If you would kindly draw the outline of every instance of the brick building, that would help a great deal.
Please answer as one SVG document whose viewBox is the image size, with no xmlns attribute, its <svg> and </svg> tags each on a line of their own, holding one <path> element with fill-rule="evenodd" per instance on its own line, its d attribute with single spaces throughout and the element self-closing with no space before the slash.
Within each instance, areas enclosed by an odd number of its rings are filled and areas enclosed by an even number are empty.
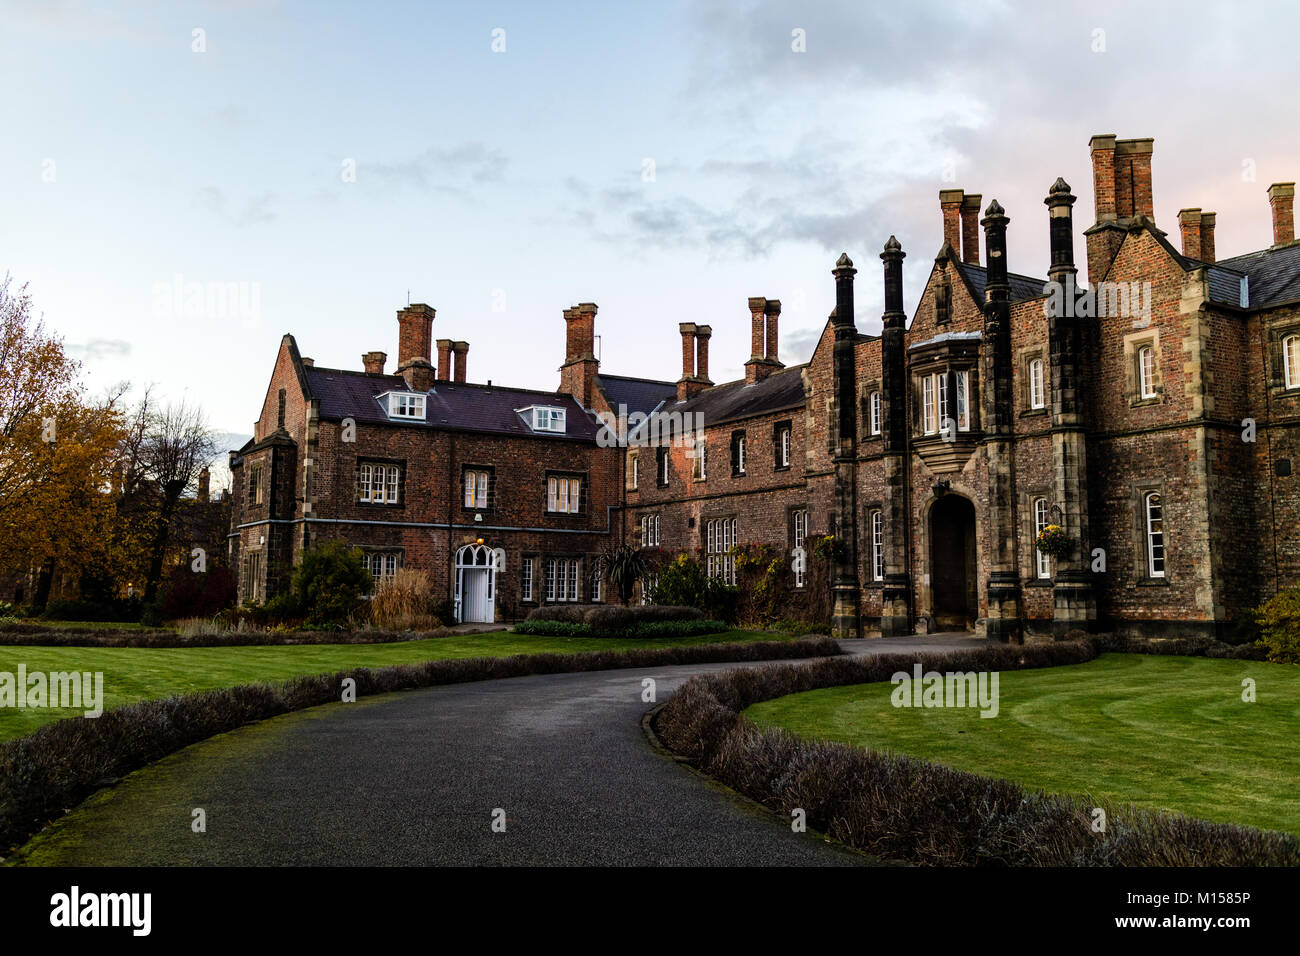
<svg viewBox="0 0 1300 956">
<path fill-rule="evenodd" d="M 467 382 L 468 343 L 438 339 L 436 369 L 432 362 L 434 309 L 416 303 L 398 312 L 398 368 L 386 374 L 384 352 L 365 353 L 362 371 L 319 368 L 300 354 L 292 334 L 283 338 L 252 440 L 229 458 L 235 490 L 230 551 L 242 602 L 259 602 L 284 587 L 302 549 L 317 539 L 339 537 L 362 548 L 367 568 L 378 579 L 405 565 L 427 570 L 466 621 L 511 620 L 542 602 L 600 600 L 600 582 L 592 576 L 593 561 L 618 527 L 623 464 L 615 449 L 598 447 L 598 423 L 573 395 Z M 574 353 L 564 375 L 589 391 L 639 410 L 660 402 L 671 386 L 634 379 L 598 378 L 590 349 Z M 573 328 L 594 328 L 595 305 L 581 305 L 565 313 Z"/>
<path fill-rule="evenodd" d="M 892 237 L 884 246 L 885 311 L 880 336 L 857 331 L 853 300 L 854 266 L 846 254 L 835 263 L 836 305 L 807 364 L 785 367 L 778 356 L 779 300 L 750 297 L 751 351 L 743 380 L 715 385 L 708 376 L 709 325 L 681 323 L 683 370 L 676 383 L 602 375 L 593 351 L 595 305 L 566 309 L 566 352 L 557 393 L 540 393 L 467 384 L 447 370 L 448 349 L 463 362 L 465 345 L 441 340 L 438 370 L 427 360 L 432 310 L 414 305 L 401 312 L 398 375 L 383 375 L 381 353 L 366 355 L 366 372 L 314 369 L 286 335 L 253 441 L 231 459 L 238 489 L 231 547 L 241 552 L 241 595 L 255 599 L 278 581 L 311 535 L 342 534 L 376 556 L 430 568 L 452 596 L 468 594 L 455 565 L 481 537 L 495 556 L 494 614 L 515 617 L 537 601 L 592 598 L 591 559 L 612 536 L 671 551 L 701 551 L 713 574 L 733 576 L 732 544 L 763 541 L 792 554 L 813 534 L 834 533 L 842 544 L 832 575 L 835 631 L 842 636 L 963 628 L 1004 640 L 1097 627 L 1153 633 L 1223 633 L 1279 588 L 1300 579 L 1300 546 L 1290 532 L 1300 508 L 1292 462 L 1300 453 L 1300 248 L 1294 236 L 1293 183 L 1271 185 L 1272 244 L 1256 252 L 1217 260 L 1213 213 L 1190 207 L 1179 212 L 1180 250 L 1153 221 L 1150 140 L 1096 136 L 1090 141 L 1095 193 L 1094 224 L 1083 230 L 1087 280 L 1076 280 L 1074 197 L 1062 179 L 1048 189 L 1045 214 L 1025 211 L 1020 228 L 1041 230 L 1051 264 L 1046 278 L 1012 273 L 1006 256 L 1007 211 L 954 188 L 939 192 L 943 240 L 909 323 L 903 300 L 903 251 Z M 693 437 L 663 447 L 602 448 L 594 413 L 704 422 Z M 367 501 L 366 465 L 395 469 L 396 501 Z M 554 512 L 550 480 L 577 477 L 580 512 Z M 1037 552 L 1035 536 L 1048 523 L 1064 526 L 1070 546 L 1055 558 Z M 559 408 L 564 432 L 539 431 L 527 408 Z M 470 507 L 467 473 L 486 474 L 488 510 Z M 340 441 L 340 422 L 356 420 L 356 442 Z M 423 408 L 419 420 L 393 411 Z"/>
</svg>

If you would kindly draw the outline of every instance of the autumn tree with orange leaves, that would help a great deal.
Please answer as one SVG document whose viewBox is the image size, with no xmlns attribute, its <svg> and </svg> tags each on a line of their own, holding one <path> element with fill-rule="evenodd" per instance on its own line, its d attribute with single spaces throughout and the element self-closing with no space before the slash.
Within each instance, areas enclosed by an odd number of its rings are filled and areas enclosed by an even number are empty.
<svg viewBox="0 0 1300 956">
<path fill-rule="evenodd" d="M 34 604 L 43 605 L 55 574 L 80 575 L 86 568 L 106 561 L 114 510 L 110 489 L 114 458 L 124 433 L 119 396 L 109 396 L 99 402 L 88 402 L 77 378 L 79 364 L 67 356 L 61 343 L 34 314 L 27 286 L 12 289 L 8 274 L 0 282 L 0 573 L 9 576 L 38 571 Z"/>
</svg>

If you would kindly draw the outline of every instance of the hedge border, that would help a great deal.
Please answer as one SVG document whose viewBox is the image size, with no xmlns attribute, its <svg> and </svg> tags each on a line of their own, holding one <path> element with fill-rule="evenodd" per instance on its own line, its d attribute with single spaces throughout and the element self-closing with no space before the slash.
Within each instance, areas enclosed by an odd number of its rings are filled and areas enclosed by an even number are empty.
<svg viewBox="0 0 1300 956">
<path fill-rule="evenodd" d="M 441 685 L 537 675 L 705 663 L 718 663 L 835 656 L 843 653 L 834 639 L 819 637 L 790 641 L 760 641 L 688 645 L 675 647 L 433 660 L 380 668 L 359 668 L 327 674 L 299 677 L 275 684 L 252 684 L 146 701 L 108 710 L 97 718 L 75 717 L 54 721 L 25 736 L 0 744 L 0 846 L 9 854 L 47 824 L 97 790 L 146 765 L 194 743 L 253 722 L 324 704 L 339 702 L 342 679 L 354 678 L 358 697 Z"/>
<path fill-rule="evenodd" d="M 65 628 L 25 624 L 0 626 L 0 647 L 24 646 L 85 647 L 125 647 L 165 649 L 211 647 L 287 646 L 336 644 L 349 645 L 381 644 L 442 638 L 467 633 L 448 628 L 426 631 L 353 630 L 336 631 L 242 632 L 235 631 L 187 638 L 168 628 L 134 630 L 73 627 Z M 509 624 L 501 624 L 499 632 L 509 631 Z M 498 631 L 482 631 L 477 633 L 498 633 Z"/>
<path fill-rule="evenodd" d="M 1016 670 L 1084 663 L 1098 656 L 1098 644 L 1085 640 L 1051 644 L 844 658 L 696 676 L 679 689 L 658 713 L 654 730 L 664 745 L 709 776 L 789 819 L 793 809 L 803 808 L 808 826 L 852 847 L 880 857 L 924 865 L 967 866 L 1215 866 L 1300 865 L 1300 839 L 1290 834 L 1200 820 L 1179 813 L 1147 810 L 1080 795 L 1055 795 L 904 755 L 820 740 L 806 740 L 779 728 L 761 729 L 741 712 L 753 703 L 814 689 L 884 681 L 920 662 L 926 671 Z M 1092 812 L 1098 807 L 1106 811 L 1105 833 L 1092 833 Z"/>
</svg>

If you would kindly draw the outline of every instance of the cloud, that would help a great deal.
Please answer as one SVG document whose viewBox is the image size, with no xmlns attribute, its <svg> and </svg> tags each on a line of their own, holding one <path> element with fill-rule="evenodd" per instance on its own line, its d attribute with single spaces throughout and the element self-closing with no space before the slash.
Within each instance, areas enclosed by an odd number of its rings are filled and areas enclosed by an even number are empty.
<svg viewBox="0 0 1300 956">
<path fill-rule="evenodd" d="M 448 148 L 430 147 L 410 159 L 389 163 L 360 163 L 358 167 L 358 179 L 373 177 L 386 184 L 446 192 L 458 192 L 466 186 L 497 182 L 502 179 L 508 163 L 503 153 L 475 141 Z"/>
<path fill-rule="evenodd" d="M 197 198 L 198 204 L 222 219 L 238 227 L 243 227 L 271 222 L 276 218 L 271 207 L 276 198 L 273 193 L 264 193 L 245 199 L 241 205 L 229 200 L 220 188 L 213 186 L 200 188 Z"/>
<path fill-rule="evenodd" d="M 125 340 L 95 338 L 83 344 L 71 344 L 67 345 L 67 351 L 76 357 L 90 361 L 96 361 L 108 358 L 124 358 L 129 356 L 133 350 L 131 344 Z"/>
<path fill-rule="evenodd" d="M 806 362 L 810 359 L 823 331 L 821 328 L 806 328 L 786 332 L 782 336 L 782 354 L 787 365 L 800 364 Z"/>
</svg>

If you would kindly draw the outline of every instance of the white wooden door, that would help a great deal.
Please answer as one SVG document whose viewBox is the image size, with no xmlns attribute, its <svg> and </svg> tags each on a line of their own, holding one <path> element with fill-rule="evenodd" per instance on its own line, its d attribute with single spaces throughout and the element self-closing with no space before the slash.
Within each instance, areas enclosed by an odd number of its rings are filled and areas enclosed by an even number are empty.
<svg viewBox="0 0 1300 956">
<path fill-rule="evenodd" d="M 462 621 L 469 623 L 491 623 L 494 618 L 494 603 L 491 591 L 491 570 L 487 568 L 467 568 L 462 571 Z"/>
</svg>

